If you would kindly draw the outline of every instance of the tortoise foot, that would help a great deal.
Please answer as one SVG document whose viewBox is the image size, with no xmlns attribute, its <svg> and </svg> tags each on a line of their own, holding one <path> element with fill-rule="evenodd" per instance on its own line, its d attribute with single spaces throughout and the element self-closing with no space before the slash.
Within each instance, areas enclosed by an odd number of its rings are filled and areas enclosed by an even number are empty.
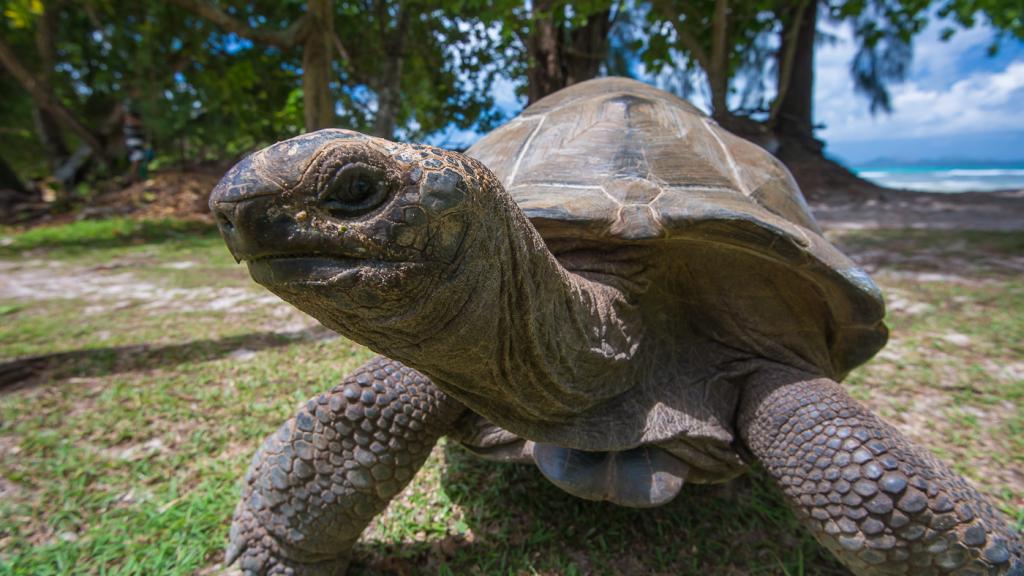
<svg viewBox="0 0 1024 576">
<path fill-rule="evenodd" d="M 937 576 L 1021 575 L 1024 570 L 1024 551 L 1019 537 L 1000 513 L 966 480 L 848 396 L 838 384 L 828 379 L 780 371 L 752 376 L 745 389 L 740 415 L 740 430 L 746 444 L 780 486 L 790 504 L 815 537 L 855 573 L 862 576 L 900 575 Z"/>
<path fill-rule="evenodd" d="M 350 555 L 346 553 L 336 557 L 312 562 L 299 562 L 290 557 L 282 544 L 275 536 L 262 526 L 250 509 L 248 499 L 244 499 L 237 507 L 230 531 L 228 547 L 226 551 L 225 565 L 236 563 L 242 574 L 249 576 L 333 576 L 344 574 L 348 567 Z"/>
<path fill-rule="evenodd" d="M 413 477 L 440 436 L 451 427 L 464 408 L 439 391 L 427 378 L 395 361 L 378 357 L 355 371 L 336 388 L 309 401 L 296 415 L 266 440 L 254 459 L 244 483 L 242 499 L 236 510 L 225 563 L 237 562 L 244 573 L 251 575 L 333 575 L 345 573 L 352 547 L 365 527 Z"/>
</svg>

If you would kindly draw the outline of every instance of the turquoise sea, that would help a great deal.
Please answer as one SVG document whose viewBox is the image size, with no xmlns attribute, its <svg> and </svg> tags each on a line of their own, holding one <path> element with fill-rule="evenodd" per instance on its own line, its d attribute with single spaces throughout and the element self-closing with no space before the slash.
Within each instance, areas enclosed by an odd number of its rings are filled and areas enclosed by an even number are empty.
<svg viewBox="0 0 1024 576">
<path fill-rule="evenodd" d="M 1024 189 L 1024 165 L 1017 166 L 981 167 L 953 166 L 873 166 L 853 169 L 859 176 L 885 187 L 920 191 L 950 193 L 977 191 L 1014 190 Z"/>
</svg>

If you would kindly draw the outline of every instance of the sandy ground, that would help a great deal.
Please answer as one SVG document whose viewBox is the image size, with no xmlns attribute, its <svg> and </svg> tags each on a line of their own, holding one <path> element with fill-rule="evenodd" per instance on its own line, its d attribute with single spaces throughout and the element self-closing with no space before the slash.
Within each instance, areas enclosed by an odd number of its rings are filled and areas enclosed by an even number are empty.
<svg viewBox="0 0 1024 576">
<path fill-rule="evenodd" d="M 859 201 L 838 200 L 810 202 L 814 215 L 823 228 L 837 230 L 884 228 L 945 229 L 963 229 L 997 231 L 1024 230 L 1024 190 L 992 192 L 972 192 L 955 194 L 914 192 L 897 190 L 884 190 L 874 197 Z"/>
</svg>

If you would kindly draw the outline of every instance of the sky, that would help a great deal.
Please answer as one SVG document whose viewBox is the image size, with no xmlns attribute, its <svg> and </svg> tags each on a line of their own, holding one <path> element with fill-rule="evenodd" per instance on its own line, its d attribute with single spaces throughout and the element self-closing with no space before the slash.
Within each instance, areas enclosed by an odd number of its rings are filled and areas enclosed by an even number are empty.
<svg viewBox="0 0 1024 576">
<path fill-rule="evenodd" d="M 865 97 L 854 93 L 848 67 L 855 50 L 849 26 L 831 30 L 840 40 L 834 45 L 820 46 L 816 52 L 815 121 L 825 126 L 817 135 L 827 142 L 826 153 L 854 165 L 882 157 L 906 161 L 952 159 L 1011 161 L 1024 159 L 1024 41 L 1007 39 L 993 58 L 986 53 L 996 35 L 990 27 L 982 26 L 960 31 L 944 43 L 939 36 L 943 24 L 934 21 L 915 39 L 912 66 L 907 81 L 891 87 L 893 113 L 871 116 Z"/>
<path fill-rule="evenodd" d="M 979 161 L 1024 161 L 1024 41 L 1006 38 L 996 56 L 989 56 L 986 51 L 996 37 L 994 29 L 980 24 L 971 29 L 961 29 L 947 41 L 940 40 L 940 32 L 949 23 L 934 20 L 915 39 L 911 69 L 906 82 L 890 86 L 893 113 L 871 114 L 866 98 L 854 92 L 848 68 L 856 50 L 849 25 L 822 27 L 837 40 L 817 46 L 815 58 L 815 122 L 823 127 L 816 134 L 826 142 L 826 154 L 852 166 L 878 159 L 889 159 L 899 163 L 942 160 Z M 508 82 L 497 82 L 493 91 L 497 105 L 510 116 L 517 114 L 525 103 L 514 96 L 514 86 Z M 470 141 L 479 135 L 469 131 L 451 131 L 443 137 L 451 141 Z M 693 102 L 707 111 L 706 99 L 697 93 Z M 650 81 L 639 66 L 637 77 Z"/>
</svg>

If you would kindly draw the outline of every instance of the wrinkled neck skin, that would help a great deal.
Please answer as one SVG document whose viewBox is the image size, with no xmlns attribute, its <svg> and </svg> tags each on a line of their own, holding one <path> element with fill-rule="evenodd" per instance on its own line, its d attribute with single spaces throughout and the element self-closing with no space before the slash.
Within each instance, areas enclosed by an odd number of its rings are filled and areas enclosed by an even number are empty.
<svg viewBox="0 0 1024 576">
<path fill-rule="evenodd" d="M 384 266 L 361 272 L 358 283 L 368 282 L 369 288 L 361 291 L 358 285 L 313 293 L 270 287 L 276 293 L 338 332 L 429 376 L 437 385 L 469 407 L 507 429 L 529 439 L 532 430 L 555 425 L 628 389 L 632 383 L 622 375 L 639 348 L 641 333 L 637 313 L 626 294 L 612 286 L 593 282 L 565 270 L 551 254 L 538 233 L 492 174 L 476 161 L 463 159 L 478 168 L 477 178 L 468 180 L 470 197 L 463 208 L 431 223 L 431 244 L 427 246 L 425 262 Z"/>
<path fill-rule="evenodd" d="M 558 422 L 620 394 L 633 384 L 623 375 L 640 347 L 641 333 L 637 310 L 620 289 L 585 279 L 564 269 L 549 251 L 537 231 L 496 181 L 489 181 L 494 204 L 477 222 L 489 224 L 467 240 L 467 254 L 456 277 L 458 298 L 451 300 L 452 325 L 431 339 L 437 350 L 408 360 L 440 383 L 472 408 L 499 423 L 508 423 L 511 431 L 519 420 Z"/>
</svg>

